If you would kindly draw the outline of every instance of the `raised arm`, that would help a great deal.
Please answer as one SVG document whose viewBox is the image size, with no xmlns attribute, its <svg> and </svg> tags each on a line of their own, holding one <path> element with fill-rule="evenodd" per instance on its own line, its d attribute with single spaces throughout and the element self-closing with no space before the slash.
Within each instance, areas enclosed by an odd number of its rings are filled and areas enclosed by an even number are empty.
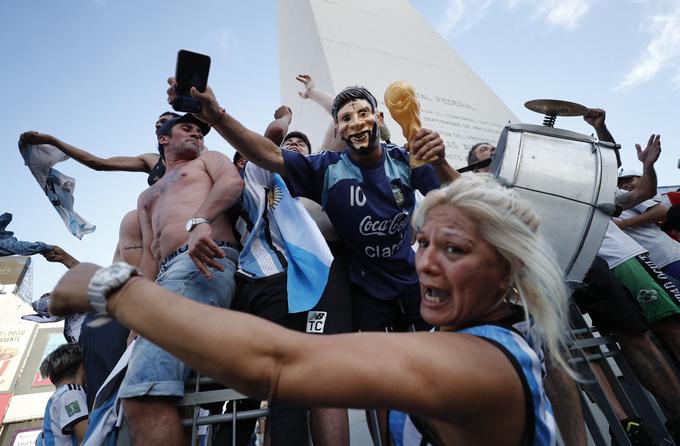
<svg viewBox="0 0 680 446">
<path fill-rule="evenodd" d="M 300 97 L 314 101 L 330 115 L 332 109 L 332 105 L 335 98 L 329 93 L 317 89 L 311 76 L 307 74 L 301 74 L 296 76 L 296 80 L 303 84 L 304 90 L 299 92 Z"/>
<path fill-rule="evenodd" d="M 269 139 L 277 145 L 280 146 L 284 138 L 288 132 L 288 130 L 292 117 L 292 111 L 289 106 L 282 105 L 274 111 L 274 119 L 268 126 L 264 133 L 264 136 Z"/>
<path fill-rule="evenodd" d="M 654 164 L 658 158 L 661 150 L 660 141 L 660 136 L 652 134 L 650 137 L 646 149 L 642 150 L 640 145 L 636 143 L 636 149 L 638 153 L 638 158 L 643 164 L 643 175 L 641 178 L 639 186 L 633 191 L 618 195 L 615 203 L 625 209 L 629 209 L 645 200 L 649 199 L 656 195 L 657 181 L 656 173 L 654 169 Z M 615 140 L 605 125 L 606 113 L 603 109 L 590 109 L 583 119 L 594 128 L 600 140 L 607 142 L 615 143 Z"/>
<path fill-rule="evenodd" d="M 443 140 L 438 133 L 428 129 L 421 129 L 416 134 L 411 149 L 411 155 L 417 159 L 430 160 L 431 163 L 442 185 L 447 184 L 457 179 L 460 175 L 447 161 L 445 155 L 445 148 Z"/>
<path fill-rule="evenodd" d="M 334 96 L 329 93 L 317 89 L 315 83 L 310 75 L 304 74 L 299 74 L 295 79 L 303 84 L 304 90 L 299 92 L 300 97 L 314 101 L 325 111 L 331 116 L 332 111 L 332 105 L 334 101 Z M 320 146 L 322 150 L 328 151 L 339 152 L 346 150 L 347 144 L 337 135 L 335 122 L 331 121 L 324 135 L 323 140 Z"/>
<path fill-rule="evenodd" d="M 80 262 L 62 248 L 56 245 L 52 245 L 49 250 L 42 252 L 41 253 L 47 261 L 61 263 L 69 269 L 80 263 Z"/>
<path fill-rule="evenodd" d="M 108 299 L 107 309 L 117 320 L 200 371 L 253 397 L 288 401 L 302 405 L 337 407 L 368 407 L 393 408 L 452 422 L 469 422 L 469 416 L 479 413 L 493 418 L 509 408 L 523 415 L 522 407 L 524 399 L 521 382 L 512 366 L 501 351 L 478 338 L 450 333 L 418 333 L 400 334 L 366 333 L 318 337 L 294 332 L 248 314 L 221 309 L 193 302 L 170 292 L 145 279 L 136 277 L 132 279 Z M 86 294 L 87 284 L 97 266 L 84 264 L 65 275 L 55 289 L 50 310 L 58 315 L 68 310 L 88 310 Z"/>
<path fill-rule="evenodd" d="M 285 176 L 283 156 L 279 147 L 273 142 L 267 138 L 247 128 L 229 114 L 219 105 L 211 88 L 207 87 L 203 94 L 193 87 L 190 94 L 201 102 L 202 112 L 196 116 L 213 127 L 228 142 L 248 160 L 265 169 Z M 174 86 L 177 84 L 174 78 L 169 78 L 168 82 L 171 87 L 167 90 L 169 103 L 173 103 L 175 96 Z"/>
<path fill-rule="evenodd" d="M 128 171 L 149 172 L 159 159 L 159 155 L 151 153 L 144 154 L 137 156 L 118 156 L 107 158 L 101 158 L 96 156 L 89 152 L 71 145 L 51 135 L 32 131 L 27 131 L 20 135 L 20 143 L 33 144 L 48 144 L 53 146 L 60 150 L 71 158 L 92 169 L 99 171 Z"/>
<path fill-rule="evenodd" d="M 616 143 L 613 137 L 607 128 L 605 123 L 606 113 L 603 109 L 596 108 L 594 109 L 589 109 L 587 113 L 584 116 L 584 120 L 595 129 L 597 135 L 599 140 L 607 142 Z"/>
<path fill-rule="evenodd" d="M 651 134 L 646 147 L 643 151 L 639 144 L 636 144 L 638 159 L 643 163 L 643 172 L 638 185 L 634 190 L 621 194 L 616 197 L 616 204 L 620 206 L 624 209 L 629 209 L 642 202 L 653 197 L 657 194 L 657 178 L 654 165 L 660 155 L 661 150 L 660 135 Z"/>
</svg>

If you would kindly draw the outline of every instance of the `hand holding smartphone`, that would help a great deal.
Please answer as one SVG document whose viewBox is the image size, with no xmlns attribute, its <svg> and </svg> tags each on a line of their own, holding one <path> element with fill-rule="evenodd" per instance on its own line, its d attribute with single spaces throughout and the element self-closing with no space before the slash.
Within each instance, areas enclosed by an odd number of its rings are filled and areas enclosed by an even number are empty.
<svg viewBox="0 0 680 446">
<path fill-rule="evenodd" d="M 177 111 L 196 113 L 201 113 L 201 105 L 199 101 L 190 96 L 190 90 L 192 86 L 197 88 L 200 92 L 204 92 L 207 86 L 208 77 L 211 59 L 206 55 L 182 49 L 178 53 L 175 78 L 177 83 L 175 87 L 176 97 L 172 105 L 173 109 Z"/>
</svg>

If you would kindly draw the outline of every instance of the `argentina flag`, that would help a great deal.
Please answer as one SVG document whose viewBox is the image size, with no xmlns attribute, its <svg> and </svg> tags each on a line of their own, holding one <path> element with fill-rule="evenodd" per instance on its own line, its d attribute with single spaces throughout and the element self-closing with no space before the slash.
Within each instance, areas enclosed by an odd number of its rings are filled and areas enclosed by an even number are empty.
<svg viewBox="0 0 680 446">
<path fill-rule="evenodd" d="M 300 201 L 292 197 L 284 181 L 280 175 L 274 173 L 274 202 L 271 207 L 274 216 L 285 244 L 288 264 L 287 271 L 287 286 L 289 313 L 295 313 L 310 310 L 317 304 L 326 286 L 333 257 L 327 244 L 317 226 Z"/>
<path fill-rule="evenodd" d="M 116 446 L 118 439 L 118 433 L 123 420 L 122 403 L 118 395 L 119 388 L 126 373 L 132 351 L 137 340 L 133 340 L 127 347 L 125 351 L 98 391 L 95 398 L 94 405 L 90 413 L 87 429 L 81 446 Z"/>
<path fill-rule="evenodd" d="M 73 209 L 74 199 L 75 179 L 66 175 L 55 169 L 51 166 L 70 158 L 53 146 L 44 144 L 38 145 L 29 145 L 19 141 L 20 152 L 27 166 L 65 224 L 71 233 L 81 240 L 84 235 L 94 232 L 96 227 L 85 220 Z"/>
</svg>

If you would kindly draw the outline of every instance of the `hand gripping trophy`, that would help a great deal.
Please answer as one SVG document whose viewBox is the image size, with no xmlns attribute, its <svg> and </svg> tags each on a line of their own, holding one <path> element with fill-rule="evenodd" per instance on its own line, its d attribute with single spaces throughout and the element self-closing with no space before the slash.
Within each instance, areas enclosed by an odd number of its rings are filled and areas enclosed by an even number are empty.
<svg viewBox="0 0 680 446">
<path fill-rule="evenodd" d="M 395 81 L 387 87 L 384 96 L 384 101 L 393 119 L 401 126 L 403 134 L 407 141 L 406 148 L 410 152 L 412 142 L 416 134 L 422 127 L 419 116 L 420 110 L 420 106 L 414 88 L 408 83 L 404 81 Z M 411 156 L 410 159 L 410 165 L 412 169 L 437 159 L 423 160 L 418 160 Z"/>
</svg>

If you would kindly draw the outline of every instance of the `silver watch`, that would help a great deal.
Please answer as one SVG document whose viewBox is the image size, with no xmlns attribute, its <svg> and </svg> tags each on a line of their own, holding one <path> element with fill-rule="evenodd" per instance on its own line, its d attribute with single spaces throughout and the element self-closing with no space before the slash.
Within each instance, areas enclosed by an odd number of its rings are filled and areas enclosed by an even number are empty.
<svg viewBox="0 0 680 446">
<path fill-rule="evenodd" d="M 142 276 L 141 272 L 135 267 L 123 262 L 116 262 L 109 266 L 100 269 L 94 274 L 90 280 L 87 291 L 87 295 L 94 310 L 98 313 L 107 313 L 106 308 L 106 302 L 110 294 L 125 284 L 132 276 Z"/>
<path fill-rule="evenodd" d="M 209 223 L 209 219 L 202 217 L 194 217 L 196 218 L 191 218 L 187 221 L 186 226 L 186 230 L 187 232 L 191 232 L 197 225 L 205 223 Z"/>
</svg>

